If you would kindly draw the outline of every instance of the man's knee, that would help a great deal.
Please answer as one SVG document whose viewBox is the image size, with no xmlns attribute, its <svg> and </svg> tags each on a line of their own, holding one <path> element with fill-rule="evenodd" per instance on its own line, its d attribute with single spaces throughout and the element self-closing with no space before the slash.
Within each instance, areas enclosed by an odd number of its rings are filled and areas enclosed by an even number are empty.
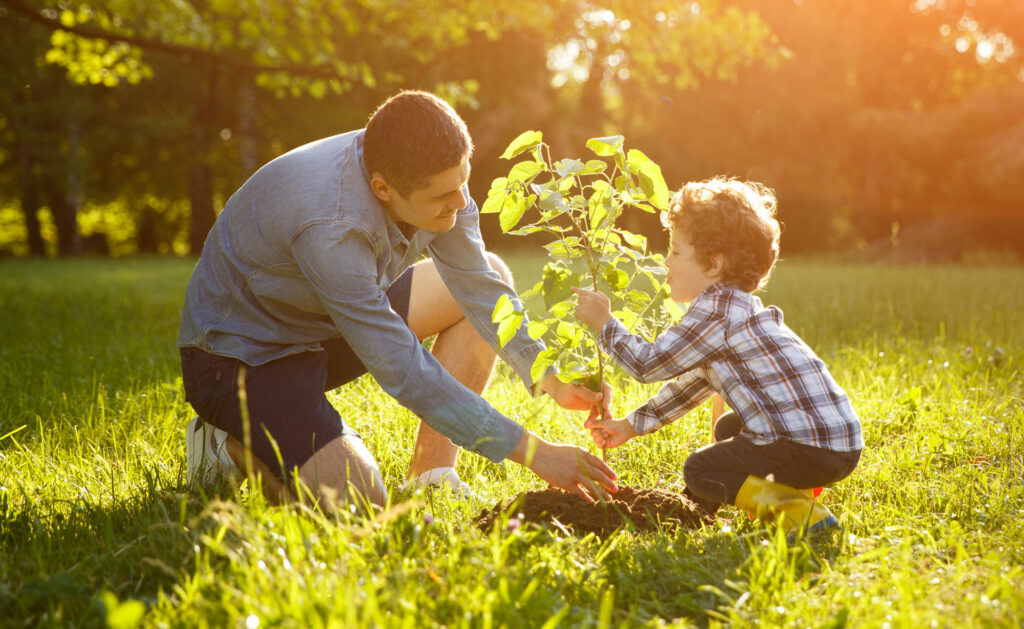
<svg viewBox="0 0 1024 629">
<path fill-rule="evenodd" d="M 498 255 L 488 251 L 486 253 L 488 261 L 492 269 L 496 271 L 504 282 L 510 286 L 514 287 L 514 279 L 510 270 L 506 264 Z"/>
<path fill-rule="evenodd" d="M 378 465 L 360 438 L 353 436 L 345 435 L 334 440 L 315 454 L 312 459 L 302 466 L 299 473 L 302 480 L 308 487 L 322 494 L 326 490 L 331 490 L 343 504 L 352 501 L 367 501 L 378 507 L 386 505 L 388 495 Z"/>
</svg>

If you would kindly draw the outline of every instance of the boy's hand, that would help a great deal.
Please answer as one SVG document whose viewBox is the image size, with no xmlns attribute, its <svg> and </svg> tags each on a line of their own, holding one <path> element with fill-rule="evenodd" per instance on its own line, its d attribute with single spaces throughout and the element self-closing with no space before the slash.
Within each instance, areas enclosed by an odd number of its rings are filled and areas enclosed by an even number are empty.
<svg viewBox="0 0 1024 629">
<path fill-rule="evenodd" d="M 615 483 L 617 476 L 605 463 L 585 450 L 576 446 L 550 443 L 527 431 L 509 456 L 511 460 L 524 465 L 549 484 L 565 491 L 579 495 L 589 501 L 599 498 L 608 500 L 608 492 L 614 492 L 619 489 Z"/>
<path fill-rule="evenodd" d="M 612 319 L 610 299 L 604 294 L 573 286 L 572 290 L 578 295 L 578 301 L 575 311 L 575 315 L 578 320 L 582 321 L 599 333 L 607 322 Z"/>
<path fill-rule="evenodd" d="M 584 427 L 590 430 L 592 439 L 600 448 L 613 448 L 618 447 L 637 435 L 633 427 L 625 418 L 604 420 L 596 418 L 590 418 L 585 422 Z"/>
</svg>

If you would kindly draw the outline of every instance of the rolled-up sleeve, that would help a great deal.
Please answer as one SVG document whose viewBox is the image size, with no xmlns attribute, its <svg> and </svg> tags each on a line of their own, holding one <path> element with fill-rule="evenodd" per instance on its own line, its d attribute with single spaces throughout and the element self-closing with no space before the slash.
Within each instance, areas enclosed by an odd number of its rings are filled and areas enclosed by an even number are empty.
<svg viewBox="0 0 1024 629">
<path fill-rule="evenodd" d="M 459 446 L 498 462 L 507 457 L 522 436 L 523 428 L 497 411 L 478 395 L 454 379 L 422 345 L 398 314 L 392 309 L 385 293 L 377 281 L 377 261 L 370 237 L 357 226 L 339 222 L 307 226 L 292 243 L 292 252 L 302 272 L 312 284 L 321 302 L 340 333 L 382 388 L 433 428 Z"/>
</svg>

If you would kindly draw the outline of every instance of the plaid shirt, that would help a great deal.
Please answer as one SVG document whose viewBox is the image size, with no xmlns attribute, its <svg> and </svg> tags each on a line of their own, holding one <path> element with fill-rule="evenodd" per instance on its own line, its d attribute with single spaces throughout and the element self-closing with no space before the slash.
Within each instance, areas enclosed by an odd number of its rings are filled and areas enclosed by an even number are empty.
<svg viewBox="0 0 1024 629">
<path fill-rule="evenodd" d="M 652 342 L 628 333 L 623 324 L 614 318 L 601 329 L 600 343 L 628 373 L 641 382 L 668 381 L 655 396 L 626 417 L 638 434 L 653 432 L 684 415 L 717 392 L 740 417 L 744 426 L 741 433 L 760 446 L 783 439 L 835 451 L 853 451 L 863 449 L 861 424 L 846 395 L 827 370 L 823 361 L 784 323 L 781 310 L 774 306 L 765 308 L 757 297 L 739 289 L 719 283 L 708 288 L 695 299 L 685 317 Z"/>
</svg>

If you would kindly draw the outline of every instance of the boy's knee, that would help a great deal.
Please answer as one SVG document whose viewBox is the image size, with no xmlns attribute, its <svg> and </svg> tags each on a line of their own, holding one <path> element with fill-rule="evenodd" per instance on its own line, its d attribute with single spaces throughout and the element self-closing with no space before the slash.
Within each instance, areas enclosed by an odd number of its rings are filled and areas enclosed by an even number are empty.
<svg viewBox="0 0 1024 629">
<path fill-rule="evenodd" d="M 497 272 L 503 281 L 514 288 L 514 278 L 509 268 L 498 255 L 488 251 L 486 254 L 488 261 L 492 269 Z"/>
<path fill-rule="evenodd" d="M 738 415 L 735 411 L 730 410 L 722 414 L 715 423 L 714 432 L 715 441 L 723 441 L 734 437 L 738 435 L 742 429 L 743 425 Z"/>
</svg>

